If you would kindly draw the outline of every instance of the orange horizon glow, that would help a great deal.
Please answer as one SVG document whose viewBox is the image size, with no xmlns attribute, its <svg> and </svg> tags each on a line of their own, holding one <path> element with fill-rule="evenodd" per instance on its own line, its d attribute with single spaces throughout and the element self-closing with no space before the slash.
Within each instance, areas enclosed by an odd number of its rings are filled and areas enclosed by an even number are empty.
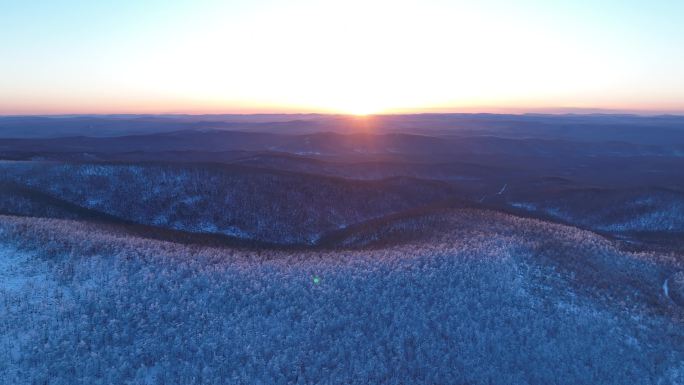
<svg viewBox="0 0 684 385">
<path fill-rule="evenodd" d="M 645 105 L 576 105 L 555 106 L 551 105 L 511 106 L 441 106 L 431 107 L 375 109 L 371 107 L 360 106 L 340 109 L 315 107 L 266 105 L 266 106 L 239 104 L 233 106 L 214 103 L 181 103 L 159 104 L 150 102 L 132 104 L 126 103 L 118 103 L 66 105 L 57 105 L 53 104 L 44 106 L 29 105 L 25 106 L 14 106 L 6 104 L 0 106 L 0 116 L 25 115 L 72 115 L 143 114 L 196 115 L 245 114 L 325 114 L 359 116 L 401 114 L 445 113 L 484 113 L 507 114 L 544 113 L 552 114 L 581 113 L 620 113 L 640 115 L 650 115 L 669 114 L 684 115 L 684 106 L 680 105 L 663 106 Z"/>
</svg>

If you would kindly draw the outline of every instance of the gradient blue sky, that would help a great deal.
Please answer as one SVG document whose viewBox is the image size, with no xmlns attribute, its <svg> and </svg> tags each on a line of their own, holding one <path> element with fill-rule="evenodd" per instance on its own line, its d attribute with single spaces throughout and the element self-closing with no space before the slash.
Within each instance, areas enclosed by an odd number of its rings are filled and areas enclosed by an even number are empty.
<svg viewBox="0 0 684 385">
<path fill-rule="evenodd" d="M 101 113 L 343 112 L 356 113 L 443 111 L 552 111 L 597 109 L 684 113 L 684 1 L 487 1 L 357 1 L 210 1 L 12 1 L 0 0 L 0 114 Z"/>
</svg>

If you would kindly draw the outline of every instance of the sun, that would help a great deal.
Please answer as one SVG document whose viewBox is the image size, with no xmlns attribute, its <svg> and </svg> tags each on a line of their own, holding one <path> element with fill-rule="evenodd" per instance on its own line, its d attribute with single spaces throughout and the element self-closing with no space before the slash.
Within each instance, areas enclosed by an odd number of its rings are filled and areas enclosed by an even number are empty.
<svg viewBox="0 0 684 385">
<path fill-rule="evenodd" d="M 377 104 L 370 102 L 356 101 L 340 107 L 337 109 L 342 112 L 350 115 L 361 116 L 365 116 L 380 113 L 381 109 Z"/>
<path fill-rule="evenodd" d="M 359 116 L 367 116 L 375 113 L 376 112 L 370 109 L 353 109 L 355 110 L 351 110 L 348 112 L 350 115 Z"/>
<path fill-rule="evenodd" d="M 370 86 L 364 87 L 359 86 L 358 82 L 346 87 L 337 87 L 320 92 L 316 102 L 317 108 L 339 114 L 358 116 L 366 116 L 386 113 L 390 113 L 393 109 L 394 101 L 392 93 L 387 92 L 383 89 L 378 89 Z M 314 105 L 314 103 L 303 103 L 301 104 Z M 362 80 L 363 76 L 360 75 L 357 77 Z M 361 83 L 371 83 L 369 80 Z"/>
</svg>

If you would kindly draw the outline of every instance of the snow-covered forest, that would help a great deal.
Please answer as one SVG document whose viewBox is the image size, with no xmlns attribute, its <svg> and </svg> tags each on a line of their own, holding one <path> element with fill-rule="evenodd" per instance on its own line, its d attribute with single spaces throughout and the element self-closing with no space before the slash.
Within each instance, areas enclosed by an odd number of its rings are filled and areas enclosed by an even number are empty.
<svg viewBox="0 0 684 385">
<path fill-rule="evenodd" d="M 0 377 L 7 384 L 426 384 L 681 384 L 684 379 L 684 331 L 680 306 L 684 287 L 676 254 L 636 253 L 621 251 L 610 241 L 583 230 L 486 211 L 462 210 L 441 215 L 442 228 L 426 238 L 391 247 L 373 249 L 293 252 L 262 249 L 210 248 L 137 238 L 120 229 L 66 220 L 0 217 L 3 270 L 0 276 Z M 670 279 L 668 296 L 660 286 L 666 278 Z"/>
<path fill-rule="evenodd" d="M 219 233 L 240 238 L 284 244 L 301 243 L 313 243 L 325 232 L 414 207 L 448 199 L 454 189 L 443 183 L 428 183 L 399 178 L 383 181 L 349 181 L 343 179 L 248 168 L 210 165 L 64 164 L 10 164 L 0 168 L 0 180 L 25 186 L 25 191 L 13 191 L 0 207 L 11 213 L 46 216 L 57 210 L 56 204 L 48 205 L 44 197 L 35 198 L 36 194 L 46 195 L 62 205 L 66 204 L 138 223 L 198 233 Z M 68 210 L 60 208 L 68 218 Z"/>
<path fill-rule="evenodd" d="M 0 117 L 0 385 L 373 384 L 479 385 L 624 384 L 683 385 L 684 379 L 684 140 L 681 117 L 427 114 L 374 116 L 364 120 L 334 115 Z"/>
</svg>

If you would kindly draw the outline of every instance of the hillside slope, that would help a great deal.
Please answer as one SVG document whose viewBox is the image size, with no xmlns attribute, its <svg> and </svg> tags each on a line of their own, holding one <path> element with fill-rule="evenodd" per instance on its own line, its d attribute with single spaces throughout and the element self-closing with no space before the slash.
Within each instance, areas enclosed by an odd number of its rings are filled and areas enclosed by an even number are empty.
<svg viewBox="0 0 684 385">
<path fill-rule="evenodd" d="M 445 214 L 444 227 L 431 238 L 378 249 L 298 252 L 191 247 L 103 231 L 81 222 L 0 216 L 0 237 L 4 263 L 22 262 L 13 269 L 13 290 L 1 287 L 0 315 L 0 376 L 13 384 L 51 383 L 293 383 L 398 384 L 403 383 L 538 384 L 680 384 L 684 376 L 684 327 L 681 308 L 661 287 L 665 278 L 673 282 L 682 269 L 680 255 L 628 254 L 597 235 L 569 227 L 479 210 L 457 210 Z M 13 258 L 8 253 L 21 253 L 22 258 Z M 32 278 L 43 276 L 45 285 Z"/>
<path fill-rule="evenodd" d="M 352 181 L 328 177 L 225 165 L 113 164 L 61 164 L 29 162 L 6 166 L 0 169 L 2 179 L 24 188 L 85 209 L 138 223 L 191 232 L 224 234 L 240 238 L 284 244 L 312 244 L 325 233 L 363 221 L 457 197 L 457 191 L 444 182 L 428 182 L 410 178 L 394 178 L 376 181 Z M 9 207 L 5 212 L 25 215 L 26 207 L 22 206 L 13 211 Z"/>
</svg>

